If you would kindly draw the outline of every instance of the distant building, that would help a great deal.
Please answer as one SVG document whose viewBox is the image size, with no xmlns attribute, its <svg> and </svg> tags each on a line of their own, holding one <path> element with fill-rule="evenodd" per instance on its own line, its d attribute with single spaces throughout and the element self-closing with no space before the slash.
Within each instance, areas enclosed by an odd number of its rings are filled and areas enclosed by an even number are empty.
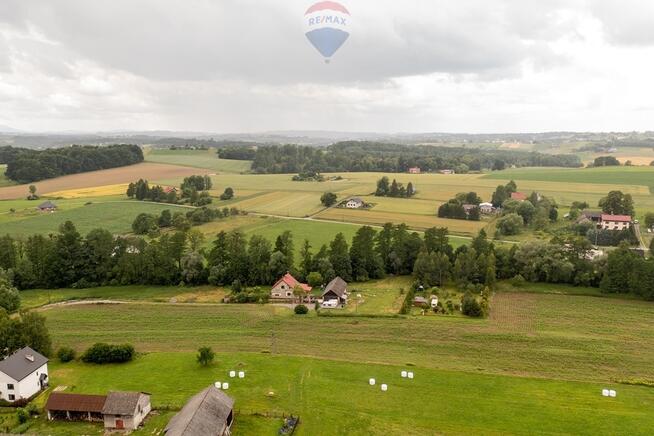
<svg viewBox="0 0 654 436">
<path fill-rule="evenodd" d="M 582 222 L 586 220 L 594 223 L 598 225 L 599 227 L 600 223 L 601 225 L 603 212 L 599 211 L 596 211 L 584 210 L 581 214 L 578 220 L 578 222 Z"/>
<path fill-rule="evenodd" d="M 294 289 L 299 286 L 304 292 L 309 293 L 313 288 L 307 284 L 301 283 L 296 279 L 289 273 L 287 273 L 275 283 L 271 289 L 271 299 L 286 300 L 293 299 L 297 296 L 294 295 Z"/>
<path fill-rule="evenodd" d="M 440 170 L 439 173 L 442 174 L 447 175 L 451 175 L 455 174 L 455 171 L 451 169 L 443 169 L 445 170 Z"/>
<path fill-rule="evenodd" d="M 421 174 L 421 168 L 419 167 L 411 167 L 413 168 L 409 168 L 408 172 L 411 174 Z"/>
<path fill-rule="evenodd" d="M 632 221 L 632 216 L 622 215 L 617 215 L 601 214 L 601 228 L 605 230 L 621 230 L 630 229 Z"/>
<path fill-rule="evenodd" d="M 417 307 L 421 307 L 429 304 L 428 300 L 424 297 L 420 296 L 417 296 L 414 298 L 413 305 Z"/>
<path fill-rule="evenodd" d="M 479 206 L 475 204 L 463 204 L 462 206 L 467 216 L 468 216 L 471 214 L 474 209 L 479 209 Z"/>
<path fill-rule="evenodd" d="M 233 412 L 234 400 L 214 386 L 210 386 L 201 392 L 192 397 L 180 411 L 169 422 L 164 431 L 165 436 L 227 436 L 231 435 L 231 427 L 233 423 Z"/>
<path fill-rule="evenodd" d="M 57 392 L 52 392 L 48 398 L 45 408 L 49 420 L 93 421 L 103 421 L 102 411 L 107 397 L 106 395 L 96 395 L 80 394 Z"/>
<path fill-rule="evenodd" d="M 57 209 L 57 205 L 52 202 L 48 200 L 44 202 L 37 206 L 37 209 L 43 212 L 52 212 L 56 210 Z"/>
<path fill-rule="evenodd" d="M 48 386 L 48 359 L 44 356 L 29 347 L 24 347 L 6 358 L 0 362 L 0 399 L 10 403 L 30 398 Z"/>
<path fill-rule="evenodd" d="M 139 392 L 110 392 L 107 396 L 106 401 L 102 410 L 104 425 L 105 429 L 130 430 L 136 430 L 151 410 L 150 394 Z"/>
<path fill-rule="evenodd" d="M 483 214 L 492 214 L 496 212 L 496 208 L 494 207 L 492 203 L 482 203 L 479 205 L 480 211 Z"/>
<path fill-rule="evenodd" d="M 528 197 L 527 195 L 521 192 L 515 192 L 511 194 L 511 199 L 519 201 L 526 201 Z"/>
<path fill-rule="evenodd" d="M 346 207 L 352 209 L 357 209 L 363 207 L 365 203 L 364 202 L 361 198 L 355 197 L 350 199 L 346 202 Z"/>
<path fill-rule="evenodd" d="M 343 305 L 347 304 L 348 296 L 348 292 L 347 288 L 348 284 L 340 277 L 336 277 L 325 287 L 322 295 L 323 303 L 328 302 L 332 302 L 333 306 Z"/>
</svg>

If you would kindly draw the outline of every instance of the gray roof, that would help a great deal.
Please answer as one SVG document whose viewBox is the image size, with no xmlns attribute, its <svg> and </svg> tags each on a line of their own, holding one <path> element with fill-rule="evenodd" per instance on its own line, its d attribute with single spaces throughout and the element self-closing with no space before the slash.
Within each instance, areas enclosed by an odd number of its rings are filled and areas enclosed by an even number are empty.
<svg viewBox="0 0 654 436">
<path fill-rule="evenodd" d="M 48 362 L 47 358 L 29 347 L 24 347 L 0 362 L 0 371 L 17 381 L 21 381 L 22 380 Z"/>
<path fill-rule="evenodd" d="M 38 206 L 38 209 L 56 209 L 57 207 L 55 204 L 48 200 Z"/>
<path fill-rule="evenodd" d="M 326 287 L 322 295 L 324 296 L 331 291 L 339 297 L 343 297 L 347 289 L 347 283 L 341 277 L 337 277 L 331 281 Z"/>
<path fill-rule="evenodd" d="M 110 392 L 108 395 L 102 411 L 103 414 L 112 415 L 133 415 L 135 412 L 140 398 L 143 393 L 139 392 Z"/>
<path fill-rule="evenodd" d="M 354 198 L 351 198 L 347 201 L 354 201 L 358 203 L 363 203 L 363 200 L 361 198 L 357 197 L 352 197 Z"/>
<path fill-rule="evenodd" d="M 222 391 L 212 385 L 190 399 L 182 409 L 182 410 L 173 417 L 165 428 L 164 433 L 168 436 L 205 436 L 222 435 L 227 426 L 227 420 L 233 408 L 234 400 L 228 396 Z"/>
</svg>

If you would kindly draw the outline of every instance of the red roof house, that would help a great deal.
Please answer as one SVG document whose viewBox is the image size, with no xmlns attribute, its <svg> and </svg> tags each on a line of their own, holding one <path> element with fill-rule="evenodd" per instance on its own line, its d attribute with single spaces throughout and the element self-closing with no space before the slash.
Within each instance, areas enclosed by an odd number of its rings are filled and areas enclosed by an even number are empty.
<svg viewBox="0 0 654 436">
<path fill-rule="evenodd" d="M 271 298 L 275 298 L 286 299 L 294 297 L 293 290 L 298 286 L 305 292 L 310 292 L 313 288 L 307 284 L 301 283 L 296 279 L 289 273 L 286 273 L 283 277 L 278 280 L 273 286 L 271 290 Z"/>
<path fill-rule="evenodd" d="M 419 167 L 411 167 L 413 168 L 409 168 L 409 173 L 412 174 L 421 174 L 421 168 Z"/>
<path fill-rule="evenodd" d="M 601 225 L 603 229 L 608 230 L 622 230 L 629 229 L 631 225 L 632 221 L 632 217 L 627 215 L 618 215 L 602 214 L 601 219 Z"/>
<path fill-rule="evenodd" d="M 526 194 L 519 192 L 515 192 L 511 194 L 511 199 L 520 201 L 524 201 L 527 200 L 528 196 Z"/>
</svg>

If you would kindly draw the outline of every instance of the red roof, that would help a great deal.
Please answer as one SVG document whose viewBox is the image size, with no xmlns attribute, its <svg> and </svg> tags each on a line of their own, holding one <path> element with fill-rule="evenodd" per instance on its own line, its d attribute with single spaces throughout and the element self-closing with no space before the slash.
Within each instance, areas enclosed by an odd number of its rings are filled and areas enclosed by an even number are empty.
<svg viewBox="0 0 654 436">
<path fill-rule="evenodd" d="M 292 289 L 299 285 L 305 292 L 310 292 L 313 288 L 307 284 L 301 283 L 297 280 L 289 273 L 287 273 L 273 285 L 273 288 L 280 284 L 282 282 L 286 283 Z"/>
<path fill-rule="evenodd" d="M 629 222 L 633 221 L 631 216 L 623 215 L 616 215 L 602 214 L 601 218 L 603 222 L 604 221 L 623 222 Z"/>
<path fill-rule="evenodd" d="M 519 192 L 515 192 L 511 194 L 511 199 L 517 200 L 521 200 L 523 201 L 527 199 L 527 195 L 523 193 Z"/>
<path fill-rule="evenodd" d="M 45 407 L 46 410 L 53 411 L 87 412 L 98 413 L 102 412 L 107 396 L 103 395 L 91 395 L 67 393 L 53 392 L 49 397 Z"/>
</svg>

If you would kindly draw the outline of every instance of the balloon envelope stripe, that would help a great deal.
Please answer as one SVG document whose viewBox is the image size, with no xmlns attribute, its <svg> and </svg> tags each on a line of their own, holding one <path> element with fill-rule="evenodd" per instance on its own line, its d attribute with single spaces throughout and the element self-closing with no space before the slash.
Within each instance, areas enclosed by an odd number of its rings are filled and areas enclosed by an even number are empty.
<svg viewBox="0 0 654 436">
<path fill-rule="evenodd" d="M 339 3 L 331 1 L 324 1 L 315 4 L 310 7 L 305 14 L 309 14 L 315 12 L 325 10 L 332 10 L 342 12 L 349 15 L 349 11 L 345 7 Z"/>
</svg>

